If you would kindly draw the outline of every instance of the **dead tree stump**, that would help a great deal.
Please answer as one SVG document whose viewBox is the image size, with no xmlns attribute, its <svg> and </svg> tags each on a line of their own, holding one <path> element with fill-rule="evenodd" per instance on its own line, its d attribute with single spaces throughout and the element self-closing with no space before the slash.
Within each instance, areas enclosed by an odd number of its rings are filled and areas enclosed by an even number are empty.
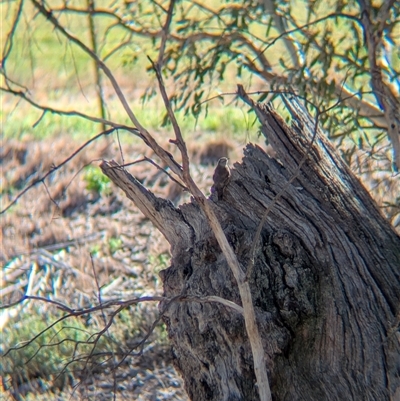
<svg viewBox="0 0 400 401">
<path fill-rule="evenodd" d="M 243 268 L 247 266 L 255 232 L 266 209 L 276 195 L 298 170 L 299 164 L 306 152 L 307 158 L 298 175 L 275 204 L 268 216 L 256 251 L 254 268 L 249 279 L 259 327 L 268 361 L 268 373 L 274 401 L 400 400 L 400 238 L 382 216 L 370 196 L 320 132 L 307 152 L 314 133 L 314 123 L 304 108 L 294 101 L 288 104 L 293 119 L 290 127 L 269 107 L 259 104 L 253 105 L 265 135 L 276 153 L 276 158 L 271 158 L 259 146 L 247 145 L 242 162 L 235 164 L 222 201 L 217 201 L 214 195 L 210 199 L 227 237 Z M 243 401 L 258 400 L 250 346 L 246 334 L 243 317 L 237 312 L 218 303 L 193 302 L 171 302 L 164 315 L 176 368 L 183 376 L 187 392 L 192 400 Z M 128 196 L 165 236 L 171 246 L 171 266 L 162 272 L 164 295 L 171 298 L 179 295 L 203 297 L 215 295 L 240 304 L 237 285 L 203 213 L 194 201 L 176 208 L 170 202 L 156 197 L 115 162 L 102 162 L 102 169 Z"/>
</svg>

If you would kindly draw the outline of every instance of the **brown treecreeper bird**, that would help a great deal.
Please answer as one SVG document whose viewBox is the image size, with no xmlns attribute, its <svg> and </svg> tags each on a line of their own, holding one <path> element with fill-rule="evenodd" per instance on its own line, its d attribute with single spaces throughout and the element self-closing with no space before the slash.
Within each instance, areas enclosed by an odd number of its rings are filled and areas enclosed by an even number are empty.
<svg viewBox="0 0 400 401">
<path fill-rule="evenodd" d="M 228 164 L 228 158 L 222 156 L 219 160 L 213 175 L 213 179 L 214 183 L 213 188 L 217 195 L 218 200 L 222 200 L 224 195 L 224 191 L 229 182 L 231 173 Z"/>
</svg>

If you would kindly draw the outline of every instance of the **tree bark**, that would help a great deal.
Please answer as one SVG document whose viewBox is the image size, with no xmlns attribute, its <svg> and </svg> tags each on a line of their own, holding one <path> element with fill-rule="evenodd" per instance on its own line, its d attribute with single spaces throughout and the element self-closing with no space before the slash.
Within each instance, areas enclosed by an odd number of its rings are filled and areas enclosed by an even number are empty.
<svg viewBox="0 0 400 401">
<path fill-rule="evenodd" d="M 242 162 L 235 164 L 222 201 L 213 194 L 209 200 L 241 265 L 247 267 L 255 233 L 267 207 L 282 188 L 298 171 L 298 166 L 306 153 L 307 158 L 297 177 L 277 201 L 268 216 L 256 249 L 255 262 L 249 279 L 260 332 L 262 336 L 273 400 L 305 401 L 338 400 L 400 400 L 400 238 L 380 213 L 370 196 L 319 131 L 307 155 L 314 132 L 314 122 L 302 106 L 293 101 L 287 104 L 293 120 L 290 128 L 272 109 L 260 104 L 253 104 L 264 134 L 276 152 L 276 158 L 271 158 L 259 146 L 247 145 Z M 163 316 L 169 334 L 175 366 L 181 372 L 190 398 L 195 401 L 216 400 L 258 400 L 251 350 L 246 334 L 243 315 L 221 304 L 191 301 L 170 303 Z M 175 208 L 171 202 L 156 197 L 114 161 L 101 163 L 103 171 L 132 200 L 163 234 L 171 246 L 171 267 L 161 272 L 165 296 L 219 296 L 241 305 L 237 285 L 203 213 L 194 201 Z"/>
</svg>

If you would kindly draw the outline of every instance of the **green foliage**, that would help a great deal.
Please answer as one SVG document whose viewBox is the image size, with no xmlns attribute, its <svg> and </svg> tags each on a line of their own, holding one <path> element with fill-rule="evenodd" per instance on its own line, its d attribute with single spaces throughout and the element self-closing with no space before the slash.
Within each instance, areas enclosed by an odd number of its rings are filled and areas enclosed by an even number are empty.
<svg viewBox="0 0 400 401">
<path fill-rule="evenodd" d="M 212 2 L 187 0 L 176 2 L 166 42 L 162 42 L 169 0 L 159 2 L 110 0 L 97 5 L 93 14 L 98 57 L 107 65 L 139 120 L 147 129 L 159 132 L 162 126 L 170 127 L 159 93 L 158 83 L 148 57 L 157 62 L 161 45 L 165 44 L 162 72 L 170 100 L 183 130 L 189 140 L 194 129 L 241 136 L 246 141 L 249 131 L 257 131 L 252 125 L 253 117 L 231 111 L 237 84 L 243 84 L 247 90 L 256 92 L 262 100 L 270 101 L 278 108 L 281 101 L 277 93 L 286 92 L 298 94 L 312 113 L 330 110 L 320 115 L 320 124 L 344 154 L 364 171 L 370 168 L 367 158 L 356 157 L 357 150 L 376 156 L 380 170 L 390 172 L 391 164 L 385 155 L 390 144 L 387 133 L 390 122 L 383 110 L 382 93 L 389 98 L 394 114 L 397 108 L 400 83 L 400 38 L 396 33 L 399 28 L 400 2 L 395 2 L 386 10 L 385 0 L 358 2 L 332 0 L 328 2 L 295 0 L 290 2 L 249 0 L 221 0 Z M 71 114 L 71 109 L 95 117 L 100 115 L 99 94 L 94 72 L 99 69 L 107 119 L 119 124 L 131 124 L 115 94 L 109 78 L 83 47 L 87 45 L 89 26 L 87 2 L 77 0 L 60 9 L 58 0 L 50 0 L 42 4 L 58 18 L 59 28 L 30 1 L 20 1 L 1 3 L 5 18 L 2 34 L 3 50 L 2 87 L 5 99 L 1 118 L 5 121 L 3 130 L 6 137 L 27 135 L 46 136 L 62 131 L 75 135 L 91 137 L 100 131 L 99 124 Z M 365 22 L 360 15 L 368 16 L 372 31 L 376 36 L 373 47 L 368 47 Z M 74 36 L 70 41 L 62 32 L 63 27 Z M 384 90 L 378 89 L 372 78 L 377 78 Z M 42 116 L 43 107 L 53 108 Z M 373 74 L 374 64 L 379 70 Z"/>
<path fill-rule="evenodd" d="M 111 193 L 111 184 L 109 178 L 103 174 L 99 167 L 89 165 L 85 169 L 84 179 L 86 183 L 86 189 L 97 192 L 99 194 L 107 195 Z"/>
<path fill-rule="evenodd" d="M 158 275 L 159 271 L 166 269 L 169 265 L 170 259 L 170 255 L 166 253 L 162 253 L 158 255 L 150 255 L 149 258 L 149 265 L 151 266 L 151 270 L 155 273 L 154 274 Z"/>
<path fill-rule="evenodd" d="M 110 330 L 112 337 L 118 344 L 122 344 L 129 347 L 132 342 L 137 343 L 147 335 L 153 323 L 157 318 L 157 310 L 154 305 L 146 304 L 140 304 L 136 306 L 132 306 L 124 309 L 115 317 L 115 323 Z M 156 326 L 149 340 L 147 341 L 165 346 L 168 341 L 168 337 L 164 325 L 160 323 L 160 324 Z"/>
<path fill-rule="evenodd" d="M 61 314 L 45 313 L 38 308 L 28 313 L 20 312 L 19 321 L 12 326 L 7 326 L 3 329 L 1 350 L 3 355 L 0 359 L 0 368 L 1 376 L 6 377 L 10 375 L 22 381 L 28 380 L 39 375 L 51 379 L 56 377 L 65 369 L 65 373 L 70 373 L 83 367 L 86 358 L 78 359 L 88 355 L 93 349 L 97 352 L 109 350 L 105 336 L 101 337 L 96 345 L 92 344 L 95 338 L 93 330 L 90 330 L 80 318 L 71 318 L 61 321 L 50 327 L 54 323 L 61 318 Z M 65 367 L 67 363 L 74 359 L 77 361 Z M 16 347 L 4 356 L 5 352 Z"/>
<path fill-rule="evenodd" d="M 196 118 L 202 110 L 201 103 L 217 91 L 234 90 L 239 77 L 250 84 L 252 75 L 270 74 L 264 89 L 284 89 L 289 86 L 296 88 L 320 108 L 330 107 L 338 97 L 337 86 L 344 82 L 351 91 L 360 93 L 361 101 L 371 90 L 368 57 L 362 30 L 357 19 L 360 10 L 353 3 L 333 1 L 329 4 L 298 1 L 288 3 L 276 2 L 271 9 L 265 9 L 259 1 L 232 1 L 208 3 L 187 0 L 177 3 L 171 27 L 172 39 L 166 43 L 165 72 L 176 84 L 167 88 L 176 107 L 189 110 Z M 5 64 L 12 73 L 12 79 L 28 87 L 40 79 L 39 71 L 48 71 L 63 90 L 47 91 L 49 101 L 58 103 L 72 94 L 88 104 L 88 83 L 94 67 L 89 55 L 62 35 L 55 35 L 51 24 L 40 13 L 34 20 L 19 18 L 19 28 L 14 35 L 13 46 Z M 149 100 L 158 92 L 150 75 L 142 75 L 145 69 L 151 70 L 147 56 L 156 60 L 160 34 L 165 16 L 163 8 L 150 1 L 119 3 L 117 8 L 106 3 L 101 6 L 110 11 L 107 17 L 95 13 L 96 37 L 102 45 L 100 53 L 112 71 L 121 70 L 132 78 L 132 86 L 145 88 L 144 99 Z M 78 38 L 83 38 L 88 29 L 88 15 L 77 10 L 84 8 L 86 3 L 78 1 L 71 4 L 68 13 L 60 12 L 60 23 Z M 17 123 L 16 119 L 10 121 L 10 130 L 6 125 L 6 135 L 18 135 L 32 131 L 32 126 L 39 117 L 40 113 Z M 399 56 L 392 50 L 386 55 L 393 68 L 384 70 L 389 83 L 398 77 Z M 45 115 L 40 131 L 41 136 L 53 131 L 53 117 Z M 326 116 L 324 124 L 332 136 L 338 136 L 342 127 L 332 124 Z M 389 43 L 398 44 L 392 34 L 396 26 L 388 24 L 384 39 Z M 348 106 L 341 104 L 331 113 L 340 116 Z M 396 21 L 400 9 L 394 6 L 389 21 Z M 17 4 L 3 6 L 10 15 L 16 12 Z M 93 131 L 93 128 L 78 126 L 73 131 L 84 132 Z M 29 1 L 24 13 L 34 13 L 34 8 Z M 141 112 L 144 122 L 155 120 L 146 116 L 147 108 Z M 211 130 L 218 130 L 218 124 L 208 121 Z M 162 117 L 149 126 L 160 127 Z M 11 29 L 12 17 L 6 23 L 6 32 Z M 111 118 L 116 115 L 113 107 L 108 110 Z M 47 3 L 48 8 L 57 6 L 54 1 Z M 291 54 L 294 42 L 297 54 Z M 20 60 L 29 60 L 30 68 Z M 154 112 L 160 117 L 159 109 L 153 107 Z M 358 116 L 353 113 L 353 127 Z M 382 4 L 374 4 L 376 11 Z M 164 1 L 166 10 L 168 2 Z M 125 40 L 130 35 L 130 41 Z"/>
<path fill-rule="evenodd" d="M 109 250 L 111 254 L 113 254 L 122 248 L 123 243 L 121 239 L 120 238 L 112 237 L 108 240 Z"/>
<path fill-rule="evenodd" d="M 55 392 L 56 388 L 64 388 L 66 382 L 71 378 L 76 378 L 86 368 L 90 368 L 91 372 L 101 369 L 102 365 L 108 361 L 110 352 L 128 352 L 131 347 L 138 344 L 148 333 L 157 316 L 157 308 L 152 304 L 141 304 L 125 308 L 114 317 L 112 326 L 99 337 L 100 331 L 91 316 L 72 317 L 62 320 L 62 313 L 56 313 L 38 308 L 31 309 L 28 313 L 20 312 L 19 320 L 11 326 L 7 326 L 3 329 L 2 334 L 0 365 L 0 375 L 6 382 L 11 376 L 14 383 L 22 383 L 36 378 L 40 378 L 42 385 Z M 165 346 L 168 340 L 166 330 L 160 323 L 154 329 L 152 334 L 148 340 L 160 346 Z M 102 322 L 102 316 L 99 316 L 99 322 Z"/>
<path fill-rule="evenodd" d="M 97 133 L 96 124 L 83 118 L 57 115 L 58 114 L 47 113 L 43 115 L 19 102 L 15 107 L 14 111 L 4 115 L 4 129 L 3 133 L 5 138 L 17 138 L 22 140 L 26 137 L 33 137 L 39 139 L 45 139 L 61 133 L 66 133 L 74 139 L 87 139 Z M 21 119 L 21 114 L 27 114 L 25 118 Z"/>
<path fill-rule="evenodd" d="M 100 255 L 101 249 L 101 245 L 99 244 L 94 244 L 91 248 L 90 250 L 90 254 L 95 257 Z"/>
<path fill-rule="evenodd" d="M 255 131 L 252 123 L 248 121 L 248 116 L 243 111 L 243 109 L 239 108 L 227 107 L 222 114 L 215 111 L 208 113 L 202 125 L 205 131 L 218 132 L 225 132 L 230 134 L 230 136 L 235 136 L 236 133 L 238 136 L 242 136 L 246 132 L 249 130 Z"/>
</svg>

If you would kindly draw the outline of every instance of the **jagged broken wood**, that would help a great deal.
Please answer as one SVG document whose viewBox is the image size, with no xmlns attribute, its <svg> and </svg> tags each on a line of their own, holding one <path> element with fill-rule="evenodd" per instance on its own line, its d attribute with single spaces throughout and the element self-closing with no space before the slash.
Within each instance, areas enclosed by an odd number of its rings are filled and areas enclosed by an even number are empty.
<svg viewBox="0 0 400 401">
<path fill-rule="evenodd" d="M 398 327 L 400 319 L 400 238 L 381 214 L 369 195 L 322 134 L 318 133 L 299 175 L 287 189 L 269 213 L 256 249 L 254 268 L 249 278 L 257 320 L 266 353 L 271 389 L 274 400 L 391 400 L 400 398 L 400 348 Z M 171 342 L 175 366 L 182 373 L 187 391 L 192 400 L 258 400 L 252 357 L 242 315 L 222 305 L 186 302 L 171 305 L 164 316 Z M 269 107 L 259 104 L 251 104 L 260 120 L 263 133 L 276 152 L 276 158 L 269 157 L 262 148 L 250 144 L 245 148 L 242 162 L 235 164 L 223 201 L 217 201 L 212 194 L 210 202 L 241 265 L 247 266 L 255 231 L 267 207 L 285 184 L 295 174 L 314 133 L 314 122 L 303 107 L 295 101 L 287 101 L 293 119 L 290 127 Z M 161 273 L 165 296 L 171 298 L 180 294 L 221 297 L 241 305 L 237 285 L 203 212 L 195 201 L 176 207 L 168 201 L 156 197 L 137 180 L 114 162 L 102 162 L 102 169 L 127 195 L 163 234 L 171 245 L 172 265 Z"/>
</svg>

